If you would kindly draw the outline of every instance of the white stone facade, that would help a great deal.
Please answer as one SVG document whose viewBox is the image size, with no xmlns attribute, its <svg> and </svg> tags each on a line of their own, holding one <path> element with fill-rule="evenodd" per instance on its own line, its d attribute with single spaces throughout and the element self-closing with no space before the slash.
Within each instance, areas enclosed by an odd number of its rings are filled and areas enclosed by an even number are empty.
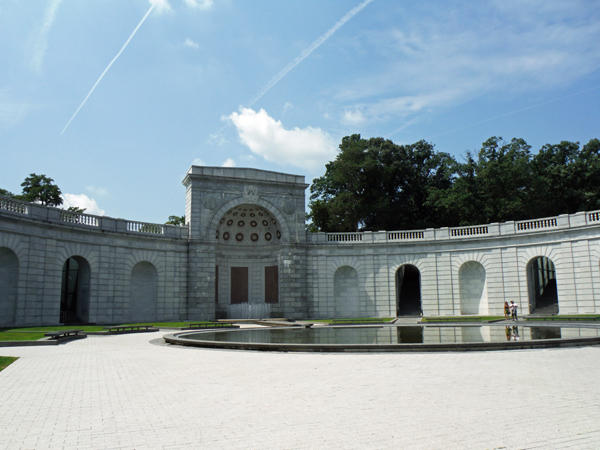
<svg viewBox="0 0 600 450">
<path fill-rule="evenodd" d="M 305 177 L 252 169 L 201 167 L 193 166 L 186 176 L 186 227 L 159 225 L 68 212 L 0 197 L 0 326 L 54 324 L 65 322 L 68 299 L 77 298 L 77 317 L 84 323 L 121 323 L 141 321 L 176 321 L 227 318 L 232 303 L 267 304 L 271 315 L 298 318 L 393 317 L 402 310 L 398 302 L 413 302 L 413 311 L 427 316 L 473 314 L 502 316 L 504 301 L 515 301 L 524 315 L 542 306 L 540 282 L 532 280 L 537 275 L 548 295 L 554 294 L 558 314 L 600 314 L 600 212 L 585 212 L 553 218 L 469 227 L 369 233 L 305 233 Z M 411 266 L 406 276 L 399 276 L 398 268 Z M 67 272 L 67 259 L 78 271 Z M 532 265 L 541 256 L 546 265 Z M 78 274 L 74 282 L 69 274 Z"/>
</svg>

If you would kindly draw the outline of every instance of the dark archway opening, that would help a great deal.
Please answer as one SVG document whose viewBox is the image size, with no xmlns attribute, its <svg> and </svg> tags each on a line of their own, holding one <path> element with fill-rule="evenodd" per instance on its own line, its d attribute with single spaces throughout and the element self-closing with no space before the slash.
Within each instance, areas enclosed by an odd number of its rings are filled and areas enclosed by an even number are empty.
<svg viewBox="0 0 600 450">
<path fill-rule="evenodd" d="M 559 308 L 557 287 L 556 270 L 552 261 L 543 255 L 535 258 L 529 262 L 528 267 L 529 308 L 531 313 L 543 315 L 549 315 L 558 314 Z"/>
<path fill-rule="evenodd" d="M 417 267 L 413 265 L 403 265 L 396 272 L 397 311 L 397 316 L 418 316 L 422 314 L 421 295 L 420 273 Z"/>
<path fill-rule="evenodd" d="M 60 319 L 60 323 L 67 324 L 80 324 L 87 323 L 89 319 L 90 270 L 88 262 L 82 257 L 75 256 L 67 259 L 63 267 L 62 274 L 61 296 Z"/>
</svg>

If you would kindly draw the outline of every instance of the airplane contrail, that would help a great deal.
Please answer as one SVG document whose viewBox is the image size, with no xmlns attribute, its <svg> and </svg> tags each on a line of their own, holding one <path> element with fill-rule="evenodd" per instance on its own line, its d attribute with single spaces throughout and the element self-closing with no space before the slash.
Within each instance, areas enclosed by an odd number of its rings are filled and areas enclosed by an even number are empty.
<svg viewBox="0 0 600 450">
<path fill-rule="evenodd" d="M 255 98 L 250 102 L 249 107 L 252 106 L 289 72 L 307 57 L 348 21 L 374 0 L 364 0 L 361 4 L 357 6 L 350 11 L 331 28 L 316 40 L 297 57 L 291 62 L 266 84 Z"/>
<path fill-rule="evenodd" d="M 515 110 L 496 116 L 474 123 L 455 129 L 437 134 L 429 137 L 430 138 L 441 136 L 452 133 L 491 121 L 514 114 L 519 113 L 524 111 L 542 106 L 562 100 L 576 96 L 595 90 L 600 89 L 600 86 L 596 86 L 591 88 L 564 96 L 546 101 L 541 103 L 536 104 L 523 108 Z"/>
<path fill-rule="evenodd" d="M 92 93 L 103 77 L 123 51 L 151 12 L 155 8 L 156 4 L 154 2 L 132 33 L 123 46 L 117 54 L 102 73 L 85 98 L 66 125 L 62 131 L 61 136 L 73 120 L 79 111 L 83 106 L 86 102 Z"/>
</svg>

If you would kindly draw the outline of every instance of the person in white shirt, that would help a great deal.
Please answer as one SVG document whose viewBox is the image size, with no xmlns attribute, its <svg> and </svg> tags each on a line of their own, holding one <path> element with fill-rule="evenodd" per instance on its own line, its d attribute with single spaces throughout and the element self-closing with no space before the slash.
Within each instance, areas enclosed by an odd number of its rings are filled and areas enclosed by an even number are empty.
<svg viewBox="0 0 600 450">
<path fill-rule="evenodd" d="M 517 312 L 518 306 L 513 302 L 515 301 L 511 301 L 510 308 L 511 314 L 511 318 L 516 321 L 518 320 L 517 316 Z"/>
</svg>

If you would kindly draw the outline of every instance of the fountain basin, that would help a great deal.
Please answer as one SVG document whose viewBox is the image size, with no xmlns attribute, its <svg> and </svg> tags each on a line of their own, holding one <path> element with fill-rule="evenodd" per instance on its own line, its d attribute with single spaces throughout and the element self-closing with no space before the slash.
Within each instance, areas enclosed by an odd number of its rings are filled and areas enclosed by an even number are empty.
<svg viewBox="0 0 600 450">
<path fill-rule="evenodd" d="M 570 327 L 530 325 L 507 326 L 487 325 L 449 326 L 445 325 L 394 326 L 366 326 L 316 327 L 306 329 L 274 328 L 260 328 L 218 331 L 186 332 L 175 333 L 163 336 L 166 342 L 172 344 L 212 348 L 272 351 L 327 352 L 386 352 L 477 351 L 564 347 L 600 344 L 600 329 L 591 327 Z"/>
</svg>

